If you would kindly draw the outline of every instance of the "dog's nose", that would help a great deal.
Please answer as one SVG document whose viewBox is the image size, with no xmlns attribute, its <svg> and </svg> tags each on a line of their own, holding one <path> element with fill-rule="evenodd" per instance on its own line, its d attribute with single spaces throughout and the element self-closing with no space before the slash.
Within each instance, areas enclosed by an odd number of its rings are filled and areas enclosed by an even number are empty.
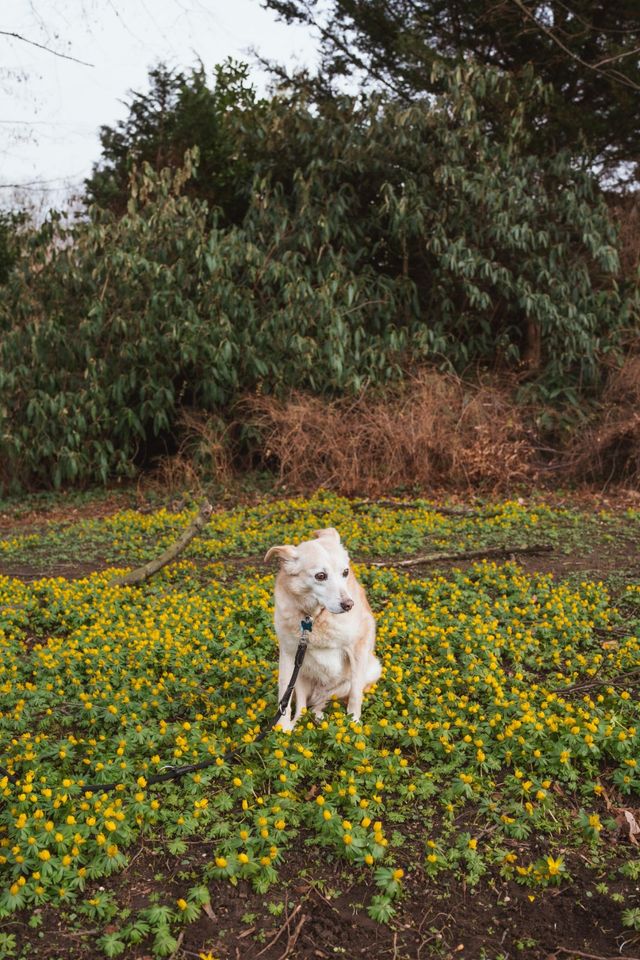
<svg viewBox="0 0 640 960">
<path fill-rule="evenodd" d="M 349 599 L 340 601 L 341 608 L 346 612 L 350 611 L 354 604 L 353 600 Z"/>
</svg>

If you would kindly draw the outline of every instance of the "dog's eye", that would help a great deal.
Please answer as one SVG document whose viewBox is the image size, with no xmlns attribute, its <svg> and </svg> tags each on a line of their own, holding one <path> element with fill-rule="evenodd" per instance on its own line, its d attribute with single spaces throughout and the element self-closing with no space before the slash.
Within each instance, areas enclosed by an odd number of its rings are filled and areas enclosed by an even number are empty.
<svg viewBox="0 0 640 960">
<path fill-rule="evenodd" d="M 348 569 L 344 569 L 342 574 L 344 578 L 348 577 L 349 571 Z"/>
<path fill-rule="evenodd" d="M 324 572 L 320 572 L 315 575 L 315 579 L 319 581 L 323 581 L 327 580 L 327 574 Z"/>
</svg>

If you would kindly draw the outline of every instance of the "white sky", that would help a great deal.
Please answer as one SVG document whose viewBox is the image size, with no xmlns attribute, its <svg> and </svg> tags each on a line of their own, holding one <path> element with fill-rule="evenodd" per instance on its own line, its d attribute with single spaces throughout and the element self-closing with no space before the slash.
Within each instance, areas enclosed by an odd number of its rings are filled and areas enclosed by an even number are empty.
<svg viewBox="0 0 640 960">
<path fill-rule="evenodd" d="M 56 56 L 21 41 L 0 34 L 0 206 L 12 205 L 22 197 L 39 207 L 59 204 L 88 174 L 100 155 L 98 131 L 101 124 L 111 124 L 127 115 L 123 102 L 131 89 L 146 91 L 148 70 L 160 61 L 179 68 L 191 67 L 199 56 L 208 71 L 229 56 L 249 62 L 258 91 L 264 92 L 268 81 L 249 49 L 254 47 L 263 57 L 290 65 L 315 63 L 316 43 L 310 29 L 282 24 L 256 0 L 8 0 L 0 8 L 0 31 L 15 33 L 64 54 L 95 64 L 92 68 Z"/>
</svg>

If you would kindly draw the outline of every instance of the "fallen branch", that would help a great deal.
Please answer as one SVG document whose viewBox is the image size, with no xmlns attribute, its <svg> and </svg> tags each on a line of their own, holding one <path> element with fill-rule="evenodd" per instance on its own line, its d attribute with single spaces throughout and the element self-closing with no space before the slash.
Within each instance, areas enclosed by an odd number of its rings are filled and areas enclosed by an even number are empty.
<svg viewBox="0 0 640 960">
<path fill-rule="evenodd" d="M 391 566 L 404 567 L 448 561 L 509 557 L 516 554 L 528 555 L 552 552 L 553 547 L 547 543 L 529 546 L 514 546 L 491 548 L 479 550 L 444 553 L 446 552 L 427 554 L 405 560 L 389 560 L 373 562 L 367 565 L 375 567 L 384 567 Z"/>
<path fill-rule="evenodd" d="M 587 681 L 578 682 L 567 687 L 562 687 L 552 688 L 551 692 L 564 694 L 570 692 L 583 691 L 597 688 L 604 685 L 616 687 L 621 686 L 625 687 L 629 685 L 630 678 L 634 678 L 640 674 L 640 669 L 634 669 L 617 675 L 613 678 L 599 677 L 592 678 Z"/>
<path fill-rule="evenodd" d="M 209 501 L 204 501 L 196 517 L 174 544 L 169 547 L 157 558 L 109 582 L 108 586 L 122 586 L 138 584 L 148 579 L 163 567 L 175 559 L 187 546 L 191 541 L 204 527 L 212 515 L 213 509 Z"/>
</svg>

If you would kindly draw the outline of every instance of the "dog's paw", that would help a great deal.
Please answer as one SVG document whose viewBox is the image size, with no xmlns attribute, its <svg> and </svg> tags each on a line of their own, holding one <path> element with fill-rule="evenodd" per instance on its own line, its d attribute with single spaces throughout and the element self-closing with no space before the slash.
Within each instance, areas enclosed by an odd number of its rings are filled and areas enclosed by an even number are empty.
<svg viewBox="0 0 640 960">
<path fill-rule="evenodd" d="M 294 719 L 283 717 L 276 726 L 275 729 L 287 733 L 292 731 L 295 725 Z"/>
</svg>

